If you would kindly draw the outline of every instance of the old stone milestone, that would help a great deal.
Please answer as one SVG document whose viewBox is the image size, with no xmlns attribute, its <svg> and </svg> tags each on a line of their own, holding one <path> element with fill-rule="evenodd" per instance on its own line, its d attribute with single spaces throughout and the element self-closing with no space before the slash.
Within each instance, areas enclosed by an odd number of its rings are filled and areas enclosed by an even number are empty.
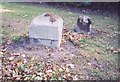
<svg viewBox="0 0 120 82">
<path fill-rule="evenodd" d="M 79 16 L 77 20 L 77 24 L 75 30 L 77 32 L 79 32 L 83 31 L 87 33 L 89 33 L 91 30 L 91 26 L 92 22 L 90 17 L 82 15 L 83 16 Z"/>
<path fill-rule="evenodd" d="M 30 43 L 33 44 L 37 44 L 44 45 L 52 47 L 60 47 L 61 40 L 62 36 L 63 22 L 62 18 L 59 17 L 53 14 L 49 13 L 45 13 L 41 15 L 40 15 L 33 19 L 30 25 L 29 31 Z"/>
</svg>

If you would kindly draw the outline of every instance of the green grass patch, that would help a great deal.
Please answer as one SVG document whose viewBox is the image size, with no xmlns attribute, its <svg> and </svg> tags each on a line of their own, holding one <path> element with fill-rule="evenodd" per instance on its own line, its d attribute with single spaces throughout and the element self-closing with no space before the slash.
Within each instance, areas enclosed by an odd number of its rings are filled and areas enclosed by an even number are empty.
<svg viewBox="0 0 120 82">
<path fill-rule="evenodd" d="M 28 21 L 26 20 L 30 21 L 35 17 L 39 15 L 40 14 L 47 12 L 53 13 L 57 15 L 58 15 L 64 19 L 65 24 L 72 26 L 73 26 L 73 23 L 77 22 L 75 20 L 77 19 L 73 18 L 76 16 L 77 18 L 76 13 L 72 13 L 71 11 L 71 13 L 66 11 L 53 8 L 48 8 L 41 6 L 43 7 L 38 6 L 40 7 L 36 6 L 27 4 L 29 5 L 25 4 L 15 3 L 6 3 L 8 4 L 4 3 L 3 4 L 3 8 L 11 9 L 15 12 L 11 13 L 5 13 L 4 12 L 3 17 L 5 16 L 6 18 L 6 16 L 13 17 L 17 19 L 25 20 Z"/>
<path fill-rule="evenodd" d="M 98 79 L 107 80 L 116 80 L 117 78 L 117 76 L 111 75 L 107 75 L 105 72 L 94 69 L 91 69 L 91 72 L 95 75 L 93 76 L 100 78 Z"/>
<path fill-rule="evenodd" d="M 86 39 L 82 38 L 78 41 L 81 43 L 86 43 L 87 42 Z"/>
<path fill-rule="evenodd" d="M 14 34 L 11 34 L 11 40 L 15 42 L 19 41 L 20 37 L 20 35 L 16 33 L 17 34 L 12 33 Z"/>
</svg>

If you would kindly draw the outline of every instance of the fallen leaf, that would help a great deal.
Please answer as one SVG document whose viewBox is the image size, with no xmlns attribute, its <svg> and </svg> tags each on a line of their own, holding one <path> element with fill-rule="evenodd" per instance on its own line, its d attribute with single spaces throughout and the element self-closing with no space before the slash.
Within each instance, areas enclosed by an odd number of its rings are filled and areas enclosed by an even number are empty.
<svg viewBox="0 0 120 82">
<path fill-rule="evenodd" d="M 11 56 L 19 56 L 21 54 L 19 53 L 12 53 Z"/>
<path fill-rule="evenodd" d="M 37 80 L 43 80 L 43 78 L 39 76 L 38 76 L 33 79 Z"/>
<path fill-rule="evenodd" d="M 67 64 L 66 66 L 69 68 L 74 68 L 74 65 L 72 64 Z"/>
<path fill-rule="evenodd" d="M 73 80 L 78 80 L 78 76 L 76 74 L 74 77 L 73 75 Z"/>
<path fill-rule="evenodd" d="M 89 63 L 87 64 L 91 66 L 93 64 Z"/>
<path fill-rule="evenodd" d="M 27 56 L 24 54 L 20 55 L 25 58 Z"/>
<path fill-rule="evenodd" d="M 18 68 L 19 67 L 24 63 L 20 61 L 18 62 L 17 63 Z"/>
<path fill-rule="evenodd" d="M 10 60 L 14 60 L 14 59 L 13 55 L 12 57 L 7 58 Z"/>
<path fill-rule="evenodd" d="M 52 76 L 53 70 L 49 69 L 51 70 L 47 70 L 46 72 L 46 76 L 47 74 L 50 78 Z"/>
<path fill-rule="evenodd" d="M 17 75 L 15 80 L 21 80 L 21 76 L 19 74 L 18 77 Z"/>
</svg>

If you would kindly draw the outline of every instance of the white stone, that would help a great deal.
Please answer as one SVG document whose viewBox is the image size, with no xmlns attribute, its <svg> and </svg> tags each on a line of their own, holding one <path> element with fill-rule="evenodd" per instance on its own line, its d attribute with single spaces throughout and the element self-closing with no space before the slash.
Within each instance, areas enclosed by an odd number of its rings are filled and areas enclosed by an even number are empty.
<svg viewBox="0 0 120 82">
<path fill-rule="evenodd" d="M 30 25 L 29 32 L 29 37 L 31 38 L 30 40 L 31 44 L 38 44 L 54 47 L 60 47 L 61 40 L 62 36 L 63 22 L 64 21 L 60 18 L 57 18 L 55 22 L 51 23 L 53 22 L 50 22 L 50 17 L 48 16 L 45 17 L 44 15 L 46 14 L 41 14 L 43 15 L 40 15 L 33 19 Z"/>
</svg>

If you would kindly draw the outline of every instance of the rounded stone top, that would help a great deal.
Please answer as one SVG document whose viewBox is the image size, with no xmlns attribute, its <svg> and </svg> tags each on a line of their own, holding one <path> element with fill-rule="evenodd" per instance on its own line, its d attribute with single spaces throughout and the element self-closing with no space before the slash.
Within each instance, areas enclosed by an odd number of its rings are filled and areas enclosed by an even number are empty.
<svg viewBox="0 0 120 82">
<path fill-rule="evenodd" d="M 84 21 L 82 22 L 84 22 L 88 23 L 88 19 L 91 19 L 89 16 L 81 15 L 78 17 Z"/>
</svg>

